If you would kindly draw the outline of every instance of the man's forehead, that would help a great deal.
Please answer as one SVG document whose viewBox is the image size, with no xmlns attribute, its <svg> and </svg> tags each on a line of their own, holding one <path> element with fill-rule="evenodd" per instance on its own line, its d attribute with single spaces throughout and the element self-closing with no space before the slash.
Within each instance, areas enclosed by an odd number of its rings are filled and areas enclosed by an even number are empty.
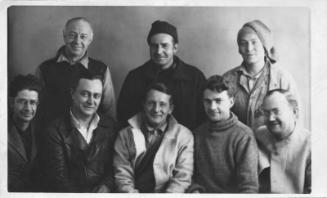
<svg viewBox="0 0 327 198">
<path fill-rule="evenodd" d="M 24 90 L 21 90 L 17 92 L 17 96 L 15 97 L 20 98 L 36 98 L 37 100 L 38 96 L 38 92 L 34 90 L 26 89 L 22 89 Z"/>
<path fill-rule="evenodd" d="M 91 90 L 96 87 L 97 88 L 101 87 L 102 89 L 102 83 L 100 79 L 89 79 L 81 78 L 78 83 L 78 88 L 81 89 L 91 89 Z"/>
<path fill-rule="evenodd" d="M 154 34 L 150 39 L 150 42 L 151 44 L 156 43 L 168 43 L 173 42 L 173 37 L 171 35 L 164 33 L 156 33 L 158 34 Z"/>
<path fill-rule="evenodd" d="M 263 108 L 277 108 L 287 106 L 288 104 L 287 100 L 284 94 L 277 92 L 276 92 L 271 95 L 266 97 L 263 104 Z"/>
<path fill-rule="evenodd" d="M 207 98 L 213 99 L 218 98 L 216 99 L 220 98 L 224 98 L 228 97 L 228 95 L 227 90 L 224 90 L 220 92 L 214 90 L 214 91 L 209 89 L 205 89 L 204 92 L 204 97 Z"/>
<path fill-rule="evenodd" d="M 66 30 L 69 31 L 75 30 L 77 29 L 87 31 L 92 31 L 91 24 L 90 26 L 89 22 L 82 20 L 76 20 L 72 21 L 68 24 L 66 26 Z"/>
<path fill-rule="evenodd" d="M 161 100 L 159 99 L 163 100 L 167 100 L 165 99 L 169 100 L 171 96 L 169 94 L 156 90 L 152 89 L 148 92 L 147 96 L 147 100 L 151 99 L 154 100 L 152 99 Z"/>
</svg>

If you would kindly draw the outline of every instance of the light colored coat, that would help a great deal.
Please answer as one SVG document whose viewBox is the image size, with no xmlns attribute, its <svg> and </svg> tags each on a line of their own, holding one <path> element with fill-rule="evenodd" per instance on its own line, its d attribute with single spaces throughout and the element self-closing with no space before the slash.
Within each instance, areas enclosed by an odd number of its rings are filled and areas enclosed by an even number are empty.
<svg viewBox="0 0 327 198">
<path fill-rule="evenodd" d="M 292 134 L 287 139 L 280 141 L 276 141 L 275 139 L 265 126 L 259 128 L 255 133 L 259 148 L 259 172 L 266 168 L 270 167 L 270 188 L 272 193 L 307 193 L 311 191 L 311 145 L 310 132 L 297 126 Z"/>
<path fill-rule="evenodd" d="M 295 96 L 298 102 L 300 101 L 298 92 L 296 84 L 292 76 L 288 72 L 275 64 L 273 66 L 270 62 L 266 62 L 265 68 L 263 72 L 264 76 L 266 74 L 262 83 L 255 84 L 252 90 L 248 90 L 248 82 L 247 78 L 244 74 L 245 66 L 241 65 L 227 72 L 223 75 L 224 81 L 228 83 L 235 92 L 235 102 L 231 110 L 236 114 L 240 121 L 247 125 L 254 130 L 259 127 L 264 125 L 263 116 L 259 111 L 267 92 L 276 89 L 283 89 L 289 91 L 289 93 Z"/>
<path fill-rule="evenodd" d="M 156 182 L 154 192 L 159 192 L 182 193 L 190 186 L 193 172 L 193 153 L 194 139 L 190 130 L 178 123 L 173 116 L 170 116 L 168 128 L 164 135 L 163 139 L 154 159 L 153 166 L 155 181 Z M 141 115 L 140 113 L 129 119 L 129 126 L 120 131 L 115 143 L 114 165 L 115 181 L 118 192 L 139 192 L 135 189 L 134 178 L 134 172 L 137 166 L 137 162 L 139 162 L 146 150 L 145 136 L 141 130 Z"/>
</svg>

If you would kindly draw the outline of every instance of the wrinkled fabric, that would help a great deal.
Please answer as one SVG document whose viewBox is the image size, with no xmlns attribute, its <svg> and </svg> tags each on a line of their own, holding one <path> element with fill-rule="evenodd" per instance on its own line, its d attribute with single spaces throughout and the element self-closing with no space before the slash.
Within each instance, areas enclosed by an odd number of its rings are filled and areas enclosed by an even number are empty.
<svg viewBox="0 0 327 198">
<path fill-rule="evenodd" d="M 185 127 L 177 123 L 177 121 L 170 115 L 168 128 L 165 133 L 160 146 L 154 158 L 153 166 L 155 181 L 155 187 L 154 192 L 159 192 L 182 193 L 188 188 L 191 183 L 191 179 L 193 172 L 193 146 L 194 142 L 192 133 Z M 145 137 L 141 130 L 141 112 L 131 118 L 129 121 L 129 126 L 120 131 L 115 142 L 114 168 L 115 176 L 115 182 L 118 192 L 139 192 L 139 190 L 135 188 L 134 178 L 135 170 L 142 159 L 146 150 L 146 144 Z"/>
</svg>

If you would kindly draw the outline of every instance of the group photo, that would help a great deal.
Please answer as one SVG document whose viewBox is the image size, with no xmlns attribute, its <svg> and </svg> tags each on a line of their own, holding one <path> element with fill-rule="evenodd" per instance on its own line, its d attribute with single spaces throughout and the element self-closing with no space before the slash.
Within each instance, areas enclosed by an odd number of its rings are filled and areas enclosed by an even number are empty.
<svg viewBox="0 0 327 198">
<path fill-rule="evenodd" d="M 154 6 L 21 6 L 7 7 L 8 56 L 7 63 L 7 124 L 7 192 L 46 193 L 165 193 L 284 194 L 312 194 L 311 149 L 312 114 L 311 107 L 312 79 L 310 21 L 311 11 L 305 7 Z"/>
</svg>

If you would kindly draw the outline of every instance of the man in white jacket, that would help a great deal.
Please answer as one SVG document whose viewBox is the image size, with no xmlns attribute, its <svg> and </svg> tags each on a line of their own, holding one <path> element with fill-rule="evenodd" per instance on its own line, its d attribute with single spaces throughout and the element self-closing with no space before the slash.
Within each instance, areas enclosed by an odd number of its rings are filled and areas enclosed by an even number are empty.
<svg viewBox="0 0 327 198">
<path fill-rule="evenodd" d="M 307 130 L 302 128 L 297 124 L 298 110 L 298 103 L 295 97 L 285 90 L 277 89 L 268 92 L 264 100 L 262 108 L 265 118 L 265 126 L 258 128 L 255 133 L 259 148 L 259 181 L 260 187 L 259 192 L 266 193 L 311 193 L 311 149 L 310 132 Z"/>
<path fill-rule="evenodd" d="M 171 94 L 167 87 L 161 83 L 155 83 L 149 87 L 144 100 L 143 107 L 143 111 L 138 113 L 128 120 L 129 125 L 119 132 L 115 145 L 114 163 L 115 181 L 118 192 L 141 193 L 162 193 L 166 192 L 175 193 L 183 193 L 190 186 L 193 169 L 193 147 L 194 141 L 191 131 L 177 122 L 171 114 L 173 110 L 173 103 Z"/>
</svg>

